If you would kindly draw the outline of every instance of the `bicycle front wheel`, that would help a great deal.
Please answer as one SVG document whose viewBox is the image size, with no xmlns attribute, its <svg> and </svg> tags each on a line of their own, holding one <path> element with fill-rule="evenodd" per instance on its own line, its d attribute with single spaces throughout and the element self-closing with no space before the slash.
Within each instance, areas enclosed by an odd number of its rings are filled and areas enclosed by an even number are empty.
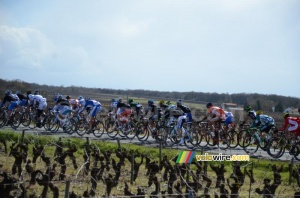
<svg viewBox="0 0 300 198">
<path fill-rule="evenodd" d="M 194 130 L 189 130 L 185 136 L 184 137 L 184 142 L 186 147 L 190 149 L 194 149 L 198 144 L 199 136 L 198 137 L 198 132 Z"/>
<path fill-rule="evenodd" d="M 254 154 L 258 150 L 259 146 L 258 144 L 259 144 L 258 140 L 251 135 L 252 134 L 248 134 L 245 136 L 244 137 L 242 145 L 243 148 L 246 153 L 252 155 L 250 154 Z"/>
</svg>

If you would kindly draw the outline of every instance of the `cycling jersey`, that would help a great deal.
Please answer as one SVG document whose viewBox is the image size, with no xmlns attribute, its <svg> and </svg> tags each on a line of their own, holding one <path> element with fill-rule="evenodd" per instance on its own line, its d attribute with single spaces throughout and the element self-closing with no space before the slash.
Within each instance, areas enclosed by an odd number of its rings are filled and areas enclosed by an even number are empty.
<svg viewBox="0 0 300 198">
<path fill-rule="evenodd" d="M 92 108 L 92 110 L 91 110 L 89 115 L 95 117 L 99 111 L 100 112 L 102 110 L 101 103 L 95 100 L 86 100 L 85 105 L 84 107 L 87 108 Z"/>
<path fill-rule="evenodd" d="M 0 107 L 3 107 L 7 101 L 8 102 L 11 103 L 13 101 L 18 101 L 15 99 L 16 98 L 12 96 L 12 94 L 8 95 L 6 95 L 3 99 L 2 103 L 1 103 Z"/>
<path fill-rule="evenodd" d="M 192 116 L 190 108 L 188 106 L 184 106 L 184 105 L 179 104 L 178 103 L 177 108 L 181 109 L 184 113 L 186 117 L 188 122 L 192 122 Z M 181 117 L 180 115 L 179 119 Z"/>
<path fill-rule="evenodd" d="M 268 132 L 275 124 L 275 122 L 273 118 L 269 116 L 265 115 L 260 114 L 262 115 L 257 115 L 255 120 L 251 125 L 250 127 L 256 127 L 260 129 L 262 131 Z"/>
<path fill-rule="evenodd" d="M 213 122 L 222 119 L 220 120 L 225 120 L 225 113 L 223 109 L 215 106 L 211 106 L 211 107 L 207 109 L 207 114 L 205 115 L 213 117 L 211 118 L 213 119 L 209 120 Z"/>
<path fill-rule="evenodd" d="M 233 116 L 232 112 L 224 111 L 225 113 L 225 123 L 226 125 L 230 124 L 234 122 L 234 114 Z"/>
<path fill-rule="evenodd" d="M 47 106 L 46 98 L 42 97 L 44 96 L 38 95 L 30 95 L 29 100 L 29 104 L 30 104 L 34 106 L 38 104 L 38 110 L 42 110 L 46 108 Z"/>
<path fill-rule="evenodd" d="M 293 132 L 296 136 L 300 136 L 300 118 L 298 117 L 287 117 L 285 120 L 284 126 L 281 128 L 277 130 L 283 131 L 287 128 L 289 132 Z"/>
</svg>

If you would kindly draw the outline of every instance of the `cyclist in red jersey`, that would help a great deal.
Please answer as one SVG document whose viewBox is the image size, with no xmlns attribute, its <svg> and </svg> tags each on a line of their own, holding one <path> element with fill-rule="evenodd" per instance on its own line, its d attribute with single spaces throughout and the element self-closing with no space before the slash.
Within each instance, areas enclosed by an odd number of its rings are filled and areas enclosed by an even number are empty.
<svg viewBox="0 0 300 198">
<path fill-rule="evenodd" d="M 283 127 L 278 129 L 278 130 L 286 132 L 285 133 L 287 139 L 290 132 L 291 133 L 292 133 L 296 136 L 294 137 L 300 136 L 300 118 L 298 117 L 292 117 L 288 114 L 290 113 L 284 113 L 283 118 L 284 116 L 285 122 Z"/>
</svg>

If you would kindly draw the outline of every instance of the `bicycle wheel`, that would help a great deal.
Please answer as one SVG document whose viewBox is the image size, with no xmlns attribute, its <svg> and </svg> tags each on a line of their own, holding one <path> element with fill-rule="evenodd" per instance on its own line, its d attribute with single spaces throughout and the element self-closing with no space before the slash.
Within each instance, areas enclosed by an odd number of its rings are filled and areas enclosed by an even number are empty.
<svg viewBox="0 0 300 198">
<path fill-rule="evenodd" d="M 125 128 L 122 129 L 123 134 L 125 134 L 126 138 L 130 140 L 134 139 L 136 135 L 136 126 L 133 122 L 129 122 L 125 127 Z"/>
<path fill-rule="evenodd" d="M 300 154 L 299 156 L 300 152 L 300 148 L 299 141 L 295 146 L 295 151 L 294 158 L 298 161 L 300 161 Z"/>
<path fill-rule="evenodd" d="M 55 133 L 57 132 L 59 127 L 58 124 L 58 120 L 57 120 L 55 115 L 50 115 L 45 117 L 43 123 L 44 121 L 44 128 L 51 132 L 51 133 Z"/>
<path fill-rule="evenodd" d="M 21 120 L 21 122 L 24 127 L 28 127 L 29 126 L 31 122 L 31 118 L 30 113 L 26 112 L 25 111 L 22 115 Z"/>
<path fill-rule="evenodd" d="M 97 120 L 95 124 L 95 126 L 93 130 L 93 132 L 94 136 L 100 138 L 103 134 L 105 130 L 105 126 L 104 126 L 103 122 L 102 122 L 98 120 Z"/>
<path fill-rule="evenodd" d="M 7 121 L 6 114 L 4 111 L 2 114 L 1 112 L 0 119 L 0 128 L 4 126 L 5 125 Z"/>
<path fill-rule="evenodd" d="M 269 155 L 273 158 L 279 158 L 284 154 L 286 145 L 284 138 L 280 137 L 279 138 L 275 137 L 277 138 L 271 138 L 269 142 L 268 146 L 266 150 Z"/>
<path fill-rule="evenodd" d="M 209 136 L 208 132 L 203 129 L 198 129 L 198 135 L 200 138 L 198 142 L 198 147 L 202 148 L 207 147 L 208 143 L 208 137 L 209 139 L 208 135 Z"/>
<path fill-rule="evenodd" d="M 164 127 L 163 126 L 159 126 L 161 127 L 157 128 L 155 138 L 158 142 L 165 142 L 166 133 L 167 133 Z"/>
<path fill-rule="evenodd" d="M 105 127 L 107 134 L 110 138 L 115 138 L 118 134 L 119 133 L 118 130 L 117 122 L 116 122 L 112 120 L 106 120 L 105 123 Z"/>
<path fill-rule="evenodd" d="M 171 145 L 178 144 L 180 142 L 180 138 L 178 133 L 176 129 L 174 128 L 177 126 L 174 126 L 170 131 L 169 138 L 171 142 Z"/>
<path fill-rule="evenodd" d="M 184 143 L 186 147 L 190 149 L 194 149 L 198 144 L 198 132 L 194 131 L 196 130 L 190 129 L 191 130 L 187 131 L 184 137 Z"/>
<path fill-rule="evenodd" d="M 259 145 L 257 144 L 259 144 L 258 140 L 251 135 L 252 134 L 248 134 L 243 137 L 243 141 L 242 146 L 245 152 L 249 154 L 253 154 L 258 151 Z"/>
<path fill-rule="evenodd" d="M 149 133 L 147 131 L 147 127 L 146 129 L 144 123 L 140 122 L 139 121 L 136 125 L 135 131 L 136 129 L 136 135 L 137 139 L 141 142 L 143 142 L 147 140 L 149 136 Z"/>
<path fill-rule="evenodd" d="M 63 126 L 63 132 L 67 133 L 68 134 L 72 134 L 73 132 L 73 120 L 67 119 L 69 120 L 66 120 Z"/>
<path fill-rule="evenodd" d="M 17 112 L 15 112 L 11 118 L 12 123 L 11 121 L 11 127 L 14 129 L 16 129 L 20 126 L 21 122 L 21 114 Z"/>
<path fill-rule="evenodd" d="M 210 146 L 214 146 L 218 144 L 219 136 L 218 132 L 211 132 L 207 134 L 206 135 L 206 140 L 208 145 Z"/>
<path fill-rule="evenodd" d="M 234 130 L 232 130 L 228 132 L 227 131 L 226 142 L 229 148 L 235 148 L 239 145 L 238 142 L 238 132 Z"/>
<path fill-rule="evenodd" d="M 30 118 L 31 116 L 30 123 L 28 126 L 31 130 L 32 129 L 36 128 L 37 118 L 36 114 L 32 113 L 30 113 Z"/>
<path fill-rule="evenodd" d="M 238 137 L 238 145 L 242 147 L 243 147 L 244 136 L 245 138 L 248 133 L 247 130 L 241 130 L 240 132 L 239 130 Z"/>
</svg>

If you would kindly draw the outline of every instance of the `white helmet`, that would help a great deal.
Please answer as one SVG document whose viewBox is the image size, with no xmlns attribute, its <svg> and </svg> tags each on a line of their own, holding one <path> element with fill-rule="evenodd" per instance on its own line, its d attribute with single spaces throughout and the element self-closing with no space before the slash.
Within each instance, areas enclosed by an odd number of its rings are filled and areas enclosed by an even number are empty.
<svg viewBox="0 0 300 198">
<path fill-rule="evenodd" d="M 33 100 L 34 96 L 33 94 L 29 94 L 28 97 L 29 100 Z"/>
</svg>

